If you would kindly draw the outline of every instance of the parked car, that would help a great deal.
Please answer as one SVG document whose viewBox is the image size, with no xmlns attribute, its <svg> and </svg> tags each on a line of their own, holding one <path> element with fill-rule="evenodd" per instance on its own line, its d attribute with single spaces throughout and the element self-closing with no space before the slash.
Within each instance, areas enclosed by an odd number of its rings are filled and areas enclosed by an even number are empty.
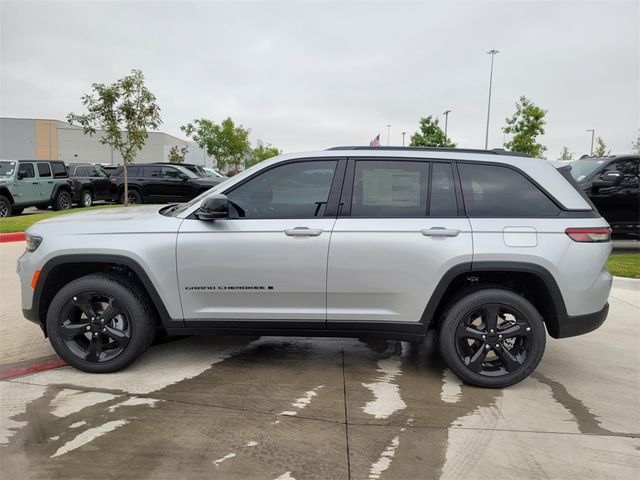
<svg viewBox="0 0 640 480">
<path fill-rule="evenodd" d="M 640 155 L 614 155 L 612 156 L 580 159 L 571 163 L 571 172 L 573 176 L 600 213 L 612 227 L 614 235 L 630 235 L 640 238 Z"/>
<path fill-rule="evenodd" d="M 19 260 L 23 315 L 41 326 L 56 351 L 68 364 L 88 372 L 113 372 L 131 363 L 150 345 L 157 329 L 172 334 L 210 334 L 236 331 L 244 334 L 360 337 L 371 336 L 420 342 L 431 327 L 438 330 L 440 350 L 448 367 L 467 383 L 484 387 L 502 387 L 521 381 L 533 372 L 544 354 L 547 331 L 553 339 L 580 335 L 598 328 L 606 318 L 612 278 L 604 266 L 612 247 L 609 226 L 582 195 L 566 170 L 558 171 L 546 160 L 509 155 L 504 152 L 425 148 L 343 148 L 301 155 L 287 154 L 267 159 L 184 204 L 94 211 L 35 224 L 27 232 L 27 252 Z"/>
<path fill-rule="evenodd" d="M 119 165 L 108 165 L 100 164 L 101 168 L 108 174 L 110 175 L 114 173 L 119 167 Z"/>
<path fill-rule="evenodd" d="M 152 164 L 161 165 L 177 165 L 181 167 L 185 168 L 189 170 L 196 175 L 203 178 L 208 177 L 203 167 L 204 166 L 193 164 L 188 163 L 184 163 L 162 162 L 155 162 Z"/>
<path fill-rule="evenodd" d="M 189 200 L 221 182 L 216 180 L 199 177 L 188 169 L 178 165 L 144 164 L 132 164 L 128 167 L 128 195 L 130 204 L 151 203 L 184 202 Z M 120 166 L 110 178 L 110 193 L 113 200 L 124 203 L 124 167 Z"/>
<path fill-rule="evenodd" d="M 205 172 L 207 177 L 220 178 L 218 179 L 224 180 L 228 178 L 216 169 L 206 167 L 202 167 Z"/>
<path fill-rule="evenodd" d="M 25 208 L 35 206 L 39 208 L 47 208 L 51 205 L 54 210 L 65 210 L 71 207 L 71 189 L 66 168 L 62 161 L 46 160 L 14 160 L 6 161 L 2 160 L 0 164 L 0 217 L 5 217 L 21 214 Z"/>
<path fill-rule="evenodd" d="M 109 175 L 101 166 L 87 163 L 73 163 L 68 165 L 68 171 L 72 188 L 72 194 L 73 202 L 82 207 L 89 207 L 96 201 L 111 200 Z"/>
</svg>

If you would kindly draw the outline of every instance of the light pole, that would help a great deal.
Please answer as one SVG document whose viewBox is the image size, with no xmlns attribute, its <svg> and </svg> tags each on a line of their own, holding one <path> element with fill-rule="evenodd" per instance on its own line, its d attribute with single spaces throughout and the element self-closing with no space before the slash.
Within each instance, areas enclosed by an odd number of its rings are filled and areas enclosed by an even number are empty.
<svg viewBox="0 0 640 480">
<path fill-rule="evenodd" d="M 591 132 L 591 141 L 590 156 L 593 156 L 593 151 L 594 139 L 595 129 L 588 129 L 585 131 L 590 132 Z"/>
<path fill-rule="evenodd" d="M 392 125 L 390 124 L 388 124 L 386 125 L 388 130 L 387 141 L 387 146 L 389 146 L 390 136 L 390 129 Z"/>
<path fill-rule="evenodd" d="M 405 131 L 403 131 L 402 134 L 402 145 L 404 148 L 405 144 L 405 136 L 407 132 Z"/>
<path fill-rule="evenodd" d="M 492 49 L 487 52 L 491 57 L 490 81 L 489 86 L 488 106 L 487 115 L 486 127 L 485 142 L 485 149 L 489 148 L 488 147 L 489 123 L 490 117 L 491 98 L 492 84 L 492 78 L 493 72 L 494 58 L 495 54 L 499 53 L 499 50 Z"/>
<path fill-rule="evenodd" d="M 445 127 L 444 129 L 445 139 L 447 138 L 448 122 L 448 116 L 450 112 L 451 114 L 451 110 L 446 110 L 446 111 L 442 113 L 445 115 Z"/>
</svg>

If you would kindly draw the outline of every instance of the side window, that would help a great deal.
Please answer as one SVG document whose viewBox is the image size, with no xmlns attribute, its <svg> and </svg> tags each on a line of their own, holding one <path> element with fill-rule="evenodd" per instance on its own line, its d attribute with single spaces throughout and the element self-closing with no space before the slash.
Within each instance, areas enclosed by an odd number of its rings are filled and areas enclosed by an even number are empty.
<svg viewBox="0 0 640 480">
<path fill-rule="evenodd" d="M 176 168 L 170 167 L 162 167 L 162 172 L 161 174 L 163 178 L 175 179 L 180 178 L 180 172 Z"/>
<path fill-rule="evenodd" d="M 38 176 L 41 177 L 51 177 L 51 171 L 50 167 L 48 163 L 39 163 L 37 164 Z"/>
<path fill-rule="evenodd" d="M 160 166 L 145 166 L 144 169 L 144 177 L 150 177 L 157 178 L 161 177 L 162 170 Z"/>
<path fill-rule="evenodd" d="M 67 171 L 64 164 L 60 162 L 54 162 L 56 163 L 51 163 L 51 167 L 53 174 L 54 178 L 62 178 L 67 177 Z"/>
<path fill-rule="evenodd" d="M 310 218 L 323 216 L 326 206 L 336 167 L 338 161 L 305 161 L 278 166 L 260 174 L 227 194 L 228 198 L 242 209 L 246 218 Z M 236 211 L 234 216 L 239 217 L 240 213 Z"/>
<path fill-rule="evenodd" d="M 143 175 L 143 167 L 137 166 L 128 166 L 127 169 L 127 173 L 129 178 L 134 177 L 142 177 Z M 124 171 L 123 169 L 122 176 L 124 176 Z"/>
<path fill-rule="evenodd" d="M 459 168 L 466 211 L 468 216 L 483 217 L 520 217 L 554 216 L 559 213 L 559 209 L 547 196 L 525 177 L 513 169 L 499 166 L 461 163 Z"/>
<path fill-rule="evenodd" d="M 34 167 L 32 163 L 20 163 L 19 166 L 19 173 L 22 177 L 23 178 L 34 178 L 35 176 L 35 172 Z"/>
<path fill-rule="evenodd" d="M 356 161 L 351 210 L 351 217 L 421 217 L 426 216 L 427 206 L 427 194 L 429 162 L 399 161 Z"/>
<path fill-rule="evenodd" d="M 447 163 L 433 163 L 431 185 L 431 195 L 429 211 L 429 216 L 444 217 L 454 217 L 458 215 L 458 212 L 452 165 Z"/>
</svg>

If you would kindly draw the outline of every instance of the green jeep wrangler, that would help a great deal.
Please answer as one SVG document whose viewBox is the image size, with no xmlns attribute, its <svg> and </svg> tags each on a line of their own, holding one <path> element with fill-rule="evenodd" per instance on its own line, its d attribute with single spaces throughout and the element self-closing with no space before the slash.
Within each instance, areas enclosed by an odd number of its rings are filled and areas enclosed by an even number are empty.
<svg viewBox="0 0 640 480">
<path fill-rule="evenodd" d="M 71 187 L 68 181 L 68 175 L 66 167 L 62 161 L 46 160 L 13 160 L 9 161 L 1 160 L 0 165 L 0 217 L 7 217 L 21 214 L 24 208 L 35 206 L 42 209 L 52 206 L 53 210 L 65 210 L 70 208 L 72 203 Z"/>
</svg>

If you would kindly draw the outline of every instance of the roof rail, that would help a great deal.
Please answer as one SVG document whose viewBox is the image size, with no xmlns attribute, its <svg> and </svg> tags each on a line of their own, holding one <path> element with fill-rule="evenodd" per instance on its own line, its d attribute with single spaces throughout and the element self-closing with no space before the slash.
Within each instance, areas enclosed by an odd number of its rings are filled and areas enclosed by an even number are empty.
<svg viewBox="0 0 640 480">
<path fill-rule="evenodd" d="M 326 149 L 328 150 L 368 150 L 399 151 L 408 150 L 421 151 L 444 152 L 476 153 L 481 154 L 490 154 L 514 156 L 525 157 L 530 157 L 532 156 L 526 153 L 508 151 L 503 149 L 497 148 L 490 150 L 461 148 L 439 147 L 414 147 L 410 146 L 406 147 L 392 146 L 382 146 L 378 147 L 366 146 L 339 146 Z"/>
</svg>

